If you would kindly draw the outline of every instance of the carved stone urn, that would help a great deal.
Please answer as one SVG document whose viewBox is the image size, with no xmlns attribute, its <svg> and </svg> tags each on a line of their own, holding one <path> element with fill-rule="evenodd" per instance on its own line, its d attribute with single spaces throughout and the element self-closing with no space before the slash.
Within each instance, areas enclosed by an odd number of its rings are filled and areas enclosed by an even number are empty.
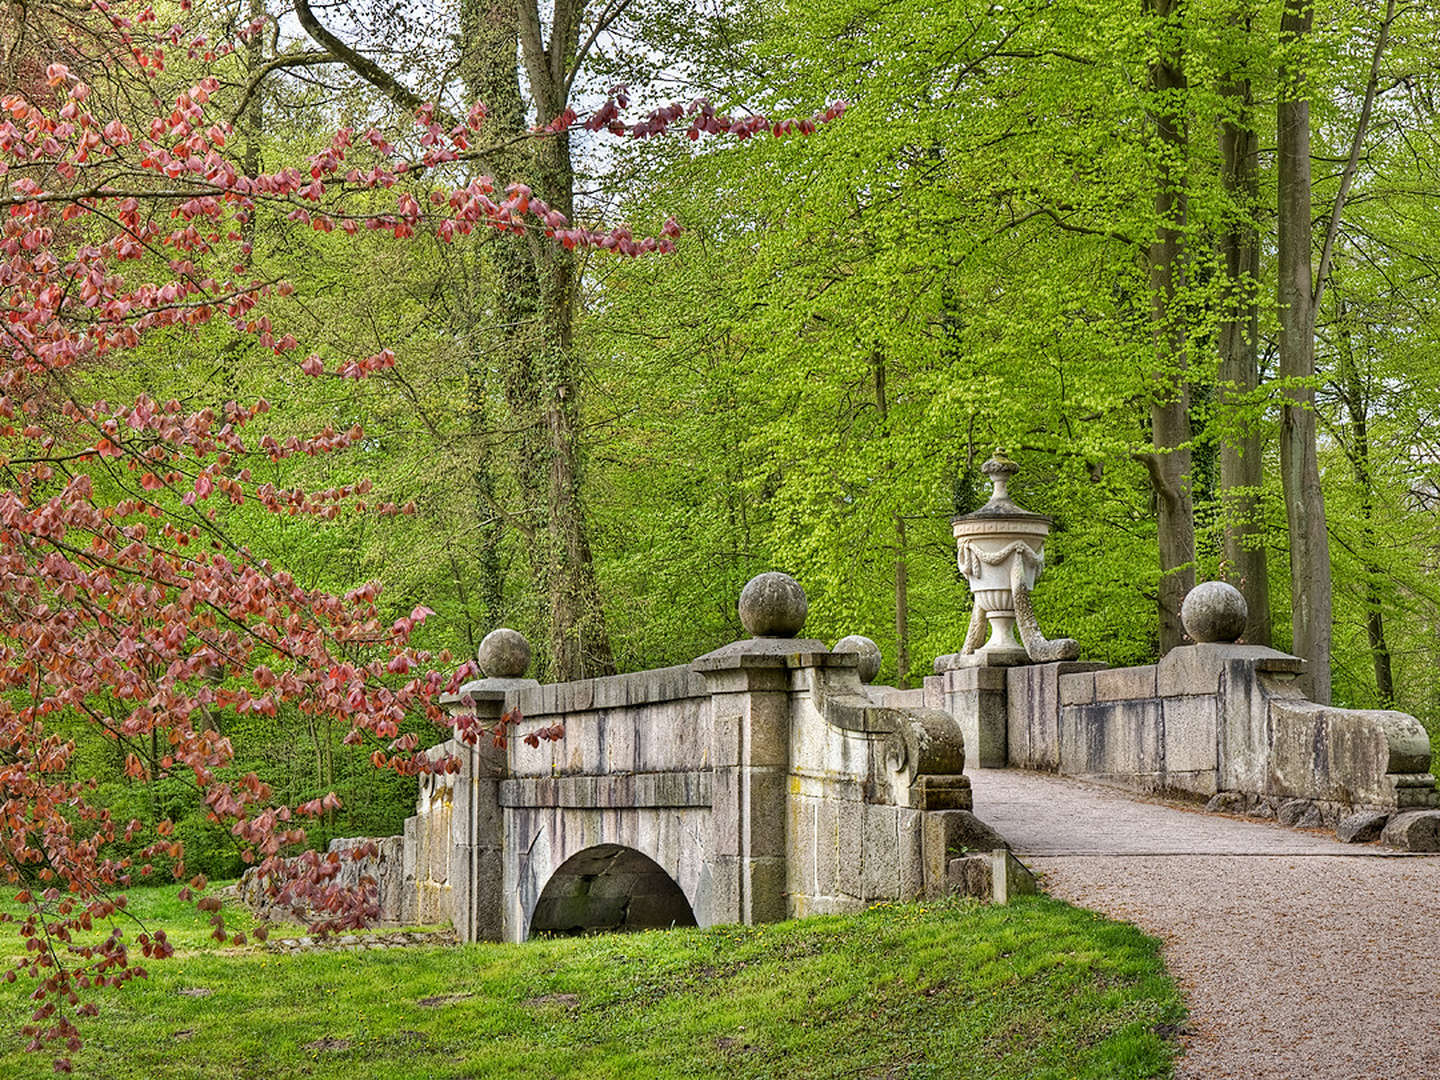
<svg viewBox="0 0 1440 1080">
<path fill-rule="evenodd" d="M 1051 529 L 1051 518 L 1020 508 L 1009 496 L 1008 483 L 1019 467 L 998 450 L 981 468 L 992 479 L 992 497 L 979 511 L 953 519 L 959 567 L 969 584 L 975 603 L 962 653 L 945 659 L 946 666 L 1007 665 L 1077 659 L 1080 646 L 1072 639 L 1047 640 L 1038 628 L 1031 603 L 1031 593 L 1044 564 L 1044 543 Z"/>
</svg>

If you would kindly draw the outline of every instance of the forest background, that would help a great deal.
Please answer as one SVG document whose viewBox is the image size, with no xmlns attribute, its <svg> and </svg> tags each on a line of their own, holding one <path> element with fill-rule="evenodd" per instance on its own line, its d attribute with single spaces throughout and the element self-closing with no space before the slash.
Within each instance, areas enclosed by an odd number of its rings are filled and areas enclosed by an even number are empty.
<svg viewBox="0 0 1440 1080">
<path fill-rule="evenodd" d="M 445 167 L 451 184 L 481 173 L 520 182 L 570 218 L 658 236 L 670 216 L 684 229 L 670 254 L 569 250 L 542 236 L 347 235 L 277 214 L 248 224 L 243 257 L 257 275 L 295 284 L 262 309 L 298 343 L 281 351 L 223 321 L 163 333 L 77 373 L 91 399 L 177 398 L 188 408 L 265 398 L 270 432 L 362 425 L 364 441 L 343 453 L 275 461 L 270 482 L 319 490 L 373 477 L 377 496 L 415 513 L 284 517 L 248 505 L 218 510 L 227 534 L 312 587 L 341 592 L 374 578 L 388 618 L 430 607 L 414 641 L 467 654 L 497 625 L 524 631 L 544 681 L 681 663 L 740 636 L 735 597 L 754 572 L 783 568 L 806 586 L 813 637 L 872 636 L 885 654 L 880 681 L 912 686 L 964 639 L 970 600 L 956 566 L 949 520 L 986 499 L 980 465 L 999 445 L 1022 465 L 1014 496 L 1056 521 L 1036 602 L 1041 625 L 1080 640 L 1087 659 L 1144 664 L 1181 641 L 1177 604 L 1196 579 L 1229 578 L 1251 602 L 1246 639 L 1305 654 L 1319 673 L 1311 692 L 1354 707 L 1399 707 L 1440 733 L 1440 591 L 1434 580 L 1440 481 L 1437 261 L 1440 256 L 1440 12 L 1387 0 L 1032 0 L 921 5 L 861 0 L 747 2 L 465 0 L 404 4 L 197 0 L 190 18 L 240 40 L 217 89 L 250 174 L 306 159 L 341 125 L 401 132 L 425 100 L 451 120 L 484 99 L 492 153 Z M 394 833 L 413 806 L 414 779 L 376 771 L 329 718 L 282 707 L 276 715 L 215 715 L 241 769 L 258 771 L 290 805 L 336 790 L 342 798 L 310 836 Z M 843 98 L 845 115 L 802 138 L 612 140 L 576 128 L 556 138 L 523 137 L 571 108 L 592 115 L 622 83 L 644 110 L 704 95 L 723 113 L 808 116 Z M 102 778 L 98 799 L 125 815 L 176 820 L 192 867 L 220 877 L 240 870 L 238 852 L 183 783 L 125 775 L 115 743 L 77 721 L 75 772 Z M 7 87 L 50 45 L 24 4 L 0 14 Z M 388 358 L 364 381 L 342 377 L 346 364 Z M 168 62 L 178 86 L 188 72 L 179 47 Z"/>
</svg>

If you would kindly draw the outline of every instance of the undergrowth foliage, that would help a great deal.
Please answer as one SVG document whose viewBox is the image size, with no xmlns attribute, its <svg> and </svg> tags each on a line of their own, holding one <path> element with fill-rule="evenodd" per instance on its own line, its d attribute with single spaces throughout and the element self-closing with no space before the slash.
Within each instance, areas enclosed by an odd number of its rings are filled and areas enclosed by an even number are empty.
<svg viewBox="0 0 1440 1080">
<path fill-rule="evenodd" d="M 490 177 L 469 175 L 486 111 L 478 102 L 458 121 L 427 103 L 403 134 L 340 127 L 304 162 L 251 176 L 231 154 L 232 122 L 250 93 L 234 43 L 163 23 L 151 4 L 95 0 L 88 8 L 41 2 L 24 10 L 32 52 L 9 57 L 19 80 L 0 99 L 0 520 L 0 877 L 17 888 L 25 916 L 5 915 L 25 944 L 3 977 L 35 979 L 29 1048 L 79 1049 L 78 1018 L 95 1014 L 94 994 L 146 974 L 126 934 L 124 887 L 157 871 L 171 874 L 226 941 L 224 917 L 203 876 L 191 876 L 172 821 L 116 820 L 92 800 L 97 778 L 74 775 L 74 743 L 54 731 L 57 720 L 83 720 L 114 742 L 131 779 L 183 781 L 283 899 L 304 901 L 322 932 L 359 925 L 377 914 L 373 889 L 337 887 L 338 857 L 304 850 L 306 822 L 338 807 L 334 793 L 288 806 L 254 772 L 235 776 L 233 748 L 212 720 L 217 713 L 322 716 L 347 726 L 346 743 L 369 751 L 375 767 L 409 775 L 457 769 L 454 759 L 430 759 L 401 724 L 416 717 L 451 724 L 436 700 L 474 670 L 409 644 L 413 630 L 432 612 L 422 606 L 386 624 L 374 582 L 339 596 L 307 588 L 227 535 L 219 508 L 255 503 L 274 513 L 334 520 L 342 509 L 385 516 L 415 509 L 373 497 L 368 479 L 317 491 L 259 482 L 251 470 L 299 455 L 336 454 L 365 438 L 360 426 L 254 437 L 247 428 L 271 409 L 265 400 L 198 409 L 145 395 L 121 402 L 89 399 L 77 374 L 158 334 L 192 333 L 218 319 L 282 357 L 302 348 L 262 307 L 293 287 L 256 269 L 246 231 L 263 214 L 323 232 L 386 232 L 401 241 L 428 233 L 450 243 L 484 230 L 541 233 L 556 244 L 633 256 L 672 251 L 680 227 L 670 219 L 657 236 L 570 221 L 522 183 L 498 191 Z M 808 133 L 843 112 L 843 104 L 800 122 L 722 116 L 702 100 L 625 122 L 626 93 L 619 87 L 595 117 L 548 117 L 529 137 L 552 138 L 576 124 L 624 137 L 649 138 L 688 120 L 688 136 Z M 305 375 L 360 379 L 395 365 L 390 349 L 328 364 L 314 352 L 295 362 Z M 134 938 L 143 959 L 166 958 L 173 950 L 162 931 Z M 178 66 L 184 87 L 162 104 L 162 88 Z"/>
</svg>

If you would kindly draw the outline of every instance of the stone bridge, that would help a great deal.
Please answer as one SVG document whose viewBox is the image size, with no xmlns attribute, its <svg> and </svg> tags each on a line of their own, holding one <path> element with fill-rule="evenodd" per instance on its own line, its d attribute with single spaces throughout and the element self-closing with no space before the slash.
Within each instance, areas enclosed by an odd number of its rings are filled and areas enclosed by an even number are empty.
<svg viewBox="0 0 1440 1080">
<path fill-rule="evenodd" d="M 876 901 L 945 891 L 954 856 L 978 835 L 1000 847 L 973 817 L 960 728 L 949 714 L 914 703 L 893 706 L 859 679 L 863 656 L 797 637 L 805 616 L 804 591 L 786 574 L 765 574 L 751 582 L 741 600 L 742 620 L 755 635 L 679 667 L 550 685 L 518 677 L 528 661 L 528 645 L 514 631 L 498 631 L 481 650 L 485 677 L 460 688 L 450 708 L 492 728 L 512 709 L 521 715 L 501 746 L 487 737 L 473 746 L 458 738 L 437 749 L 461 759 L 459 773 L 428 778 L 404 838 L 405 901 L 399 917 L 427 922 L 451 918 L 463 938 L 520 941 L 536 933 L 770 921 L 807 913 L 853 911 Z M 527 745 L 526 735 L 563 724 L 564 738 Z"/>
<path fill-rule="evenodd" d="M 1078 662 L 1077 642 L 1041 636 L 1030 603 L 1050 522 L 1015 506 L 1003 488 L 1014 464 L 989 461 L 997 491 L 985 508 L 954 523 L 962 567 L 970 578 L 976 606 L 963 652 L 941 658 L 921 689 L 870 686 L 881 660 L 873 641 L 847 637 L 833 648 L 800 636 L 808 605 L 799 583 L 783 573 L 762 574 L 747 585 L 738 605 L 748 637 L 679 667 L 551 685 L 525 678 L 530 647 L 514 630 L 495 630 L 480 647 L 481 677 L 449 699 L 458 729 L 508 727 L 506 739 L 453 740 L 436 750 L 459 758 L 460 772 L 426 779 L 404 835 L 387 843 L 378 876 L 384 915 L 408 922 L 453 921 L 462 939 L 520 941 L 536 933 L 770 921 L 958 891 L 1000 899 L 1030 881 L 1003 838 L 974 814 L 965 764 L 1019 767 L 1202 801 L 1210 808 L 1335 829 L 1341 840 L 1385 842 L 1400 849 L 1440 851 L 1440 815 L 1427 735 L 1417 720 L 1399 712 L 1326 708 L 1302 697 L 1302 661 L 1271 649 L 1235 643 L 1245 624 L 1244 598 L 1224 583 L 1205 583 L 1187 597 L 1182 617 L 1193 644 L 1174 649 L 1155 665 L 1118 669 Z M 564 736 L 530 746 L 526 737 L 560 725 Z"/>
</svg>

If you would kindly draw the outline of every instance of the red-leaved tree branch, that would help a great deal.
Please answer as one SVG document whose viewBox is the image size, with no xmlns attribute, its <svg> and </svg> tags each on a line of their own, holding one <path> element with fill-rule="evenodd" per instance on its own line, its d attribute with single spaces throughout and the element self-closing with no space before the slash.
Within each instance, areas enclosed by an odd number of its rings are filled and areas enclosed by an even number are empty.
<svg viewBox="0 0 1440 1080">
<path fill-rule="evenodd" d="M 472 168 L 487 152 L 483 104 L 458 119 L 423 103 L 402 135 L 340 127 L 295 164 L 251 175 L 232 152 L 232 123 L 256 87 L 236 72 L 235 44 L 161 25 L 149 4 L 96 0 L 90 7 L 38 1 L 31 9 L 30 53 L 11 52 L 0 108 L 0 561 L 0 878 L 17 889 L 24 954 L 3 975 L 35 979 L 34 1010 L 24 1029 L 32 1049 L 80 1047 L 77 1019 L 95 1013 L 94 993 L 145 974 L 139 958 L 163 958 L 173 950 L 161 932 L 128 937 L 123 889 L 157 870 L 170 874 L 212 919 L 217 941 L 229 938 L 218 903 L 186 869 L 184 848 L 168 822 L 118 821 L 93 800 L 96 780 L 74 775 L 75 744 L 57 733 L 57 721 L 83 722 L 112 742 L 135 781 L 184 780 L 215 822 L 227 823 L 246 860 L 259 864 L 281 900 L 304 902 L 322 932 L 363 924 L 377 915 L 373 889 L 338 887 L 338 858 L 304 851 L 304 821 L 338 807 L 335 794 L 287 806 L 256 773 L 239 773 L 231 746 L 210 721 L 215 712 L 306 715 L 337 720 L 377 767 L 410 775 L 457 768 L 457 761 L 426 756 L 406 721 L 452 724 L 437 701 L 474 670 L 409 644 L 428 608 L 386 623 L 374 582 L 340 596 L 308 588 L 228 536 L 220 508 L 252 504 L 274 513 L 333 520 L 343 508 L 384 515 L 414 511 L 374 495 L 368 480 L 315 491 L 257 480 L 256 466 L 346 450 L 365 435 L 359 427 L 256 436 L 251 425 L 271 408 L 265 400 L 197 410 L 145 395 L 120 403 L 92 399 L 79 375 L 158 336 L 190 335 L 218 319 L 280 357 L 305 351 L 268 310 L 293 287 L 255 267 L 248 228 L 265 215 L 282 227 L 456 241 L 495 231 L 540 234 L 559 245 L 633 256 L 671 251 L 681 228 L 671 219 L 654 235 L 570 220 L 524 184 L 498 185 Z M 701 100 L 626 120 L 627 96 L 619 87 L 594 115 L 546 117 L 527 138 L 549 139 L 575 126 L 624 138 L 808 134 L 843 111 L 842 103 L 799 121 L 725 116 Z M 303 373 L 360 379 L 396 365 L 394 352 L 326 364 L 315 351 L 296 361 Z M 180 55 L 186 87 L 163 105 L 154 94 Z M 463 725 L 462 738 L 504 737 Z"/>
</svg>

